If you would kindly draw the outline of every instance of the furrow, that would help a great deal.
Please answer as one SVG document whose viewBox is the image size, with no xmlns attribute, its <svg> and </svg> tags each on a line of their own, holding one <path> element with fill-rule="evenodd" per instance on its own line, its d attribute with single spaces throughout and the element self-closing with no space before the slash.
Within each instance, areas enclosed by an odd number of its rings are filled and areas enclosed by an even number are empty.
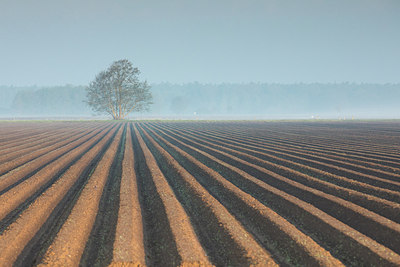
<svg viewBox="0 0 400 267">
<path fill-rule="evenodd" d="M 0 266 L 8 266 L 15 264 L 15 260 L 19 257 L 24 266 L 33 265 L 35 257 L 28 255 L 41 250 L 49 236 L 40 244 L 36 244 L 36 246 L 30 245 L 29 253 L 22 253 L 23 257 L 20 254 L 32 239 L 39 239 L 34 236 L 41 236 L 40 232 L 48 231 L 51 226 L 43 229 L 43 225 L 47 221 L 54 225 L 53 220 L 56 220 L 62 216 L 49 220 L 51 215 L 62 200 L 71 189 L 81 175 L 88 172 L 95 159 L 114 133 L 114 130 L 106 135 L 103 139 L 92 148 L 63 174 L 59 179 L 46 190 L 36 199 L 32 203 L 27 209 L 23 211 L 16 221 L 9 225 L 5 231 L 0 235 Z M 63 205 L 57 210 L 67 210 Z"/>
<path fill-rule="evenodd" d="M 278 121 L 274 122 L 254 121 L 155 121 L 119 122 L 99 121 L 77 122 L 56 121 L 52 122 L 0 122 L 0 266 L 193 266 L 400 266 L 400 123 L 391 121 L 353 122 L 310 121 L 298 122 Z"/>
<path fill-rule="evenodd" d="M 258 243 L 237 221 L 218 200 L 214 197 L 173 157 L 145 132 L 143 133 L 154 150 L 154 155 L 156 155 L 164 171 L 167 175 L 171 186 L 173 186 L 178 197 L 184 205 L 184 207 L 190 216 L 194 229 L 199 235 L 200 241 L 207 251 L 212 262 L 217 265 L 230 265 L 234 266 L 247 265 L 273 266 L 277 265 L 267 251 L 261 247 Z"/>
<path fill-rule="evenodd" d="M 307 153 L 302 153 L 302 155 L 318 155 L 322 160 L 325 158 L 334 160 L 334 162 L 340 163 L 349 164 L 350 168 L 353 166 L 356 168 L 360 165 L 370 171 L 375 171 L 380 170 L 383 172 L 376 172 L 384 175 L 387 171 L 389 175 L 394 173 L 399 174 L 400 172 L 400 164 L 392 161 L 388 161 L 376 160 L 369 158 L 365 156 L 361 157 L 359 156 L 349 155 L 343 152 L 339 153 L 335 152 L 331 152 L 326 149 L 320 149 L 306 148 L 303 143 L 303 146 L 298 143 L 291 144 L 293 143 L 286 142 L 281 139 L 277 140 L 270 136 L 263 136 L 263 138 L 253 138 L 248 135 L 248 133 L 235 131 L 234 130 L 227 132 L 228 131 L 223 132 L 219 130 L 217 131 L 215 130 L 211 132 L 217 135 L 223 135 L 230 138 L 236 138 L 236 140 L 247 140 L 247 141 L 251 140 L 251 143 L 260 146 L 267 148 L 270 147 L 275 147 L 282 149 L 298 152 L 309 152 Z M 383 166 L 381 163 L 388 164 Z"/>
<path fill-rule="evenodd" d="M 63 155 L 63 157 L 59 157 L 27 179 L 0 195 L 0 220 L 2 220 L 5 216 L 16 208 L 22 203 L 30 196 L 54 176 L 57 176 L 64 171 L 72 162 L 78 158 L 87 150 L 98 140 L 101 138 L 101 135 L 97 135 L 89 140 L 85 139 L 86 142 L 82 143 Z"/>
<path fill-rule="evenodd" d="M 205 137 L 200 138 L 196 138 L 197 134 L 195 133 L 189 132 L 189 134 L 192 138 L 209 145 L 217 147 L 230 153 L 234 153 L 239 157 L 245 156 L 244 160 L 248 160 L 249 157 L 258 158 L 258 162 L 262 161 L 268 164 L 273 164 L 289 168 L 295 171 L 297 171 L 327 182 L 340 186 L 376 196 L 393 202 L 400 203 L 400 193 L 398 192 L 361 182 L 341 176 L 330 173 L 305 165 L 287 160 L 251 149 L 243 148 L 236 145 L 230 145 L 226 143 Z"/>
<path fill-rule="evenodd" d="M 365 166 L 347 162 L 341 160 L 329 158 L 326 155 L 322 156 L 315 153 L 305 153 L 295 149 L 281 146 L 257 142 L 250 142 L 246 139 L 242 137 L 243 138 L 234 137 L 236 138 L 228 138 L 231 140 L 247 145 L 254 147 L 261 148 L 278 153 L 285 153 L 281 155 L 287 155 L 296 156 L 297 160 L 298 158 L 309 160 L 313 163 L 317 162 L 320 163 L 326 163 L 326 166 L 337 166 L 349 170 L 368 175 L 372 175 L 381 178 L 394 181 L 400 181 L 400 175 L 395 173 L 388 172 L 383 170 L 379 170 L 370 166 Z M 220 137 L 225 137 L 226 139 L 226 134 L 222 135 L 221 133 Z M 367 162 L 363 162 L 364 164 Z"/>
<path fill-rule="evenodd" d="M 134 168 L 134 158 L 131 134 L 131 127 L 127 127 L 124 156 L 122 166 L 122 172 L 120 192 L 120 204 L 114 244 L 112 264 L 118 265 L 128 264 L 141 265 L 145 265 L 145 253 L 144 251 L 142 213 L 139 201 L 139 194 L 137 182 L 137 179 Z"/>
<path fill-rule="evenodd" d="M 259 166 L 227 154 L 222 159 L 230 164 L 236 166 L 263 181 L 279 189 L 295 196 L 319 208 L 366 235 L 367 235 L 398 253 L 400 250 L 400 225 L 377 214 L 343 199 L 334 196 L 306 186 L 300 183 L 291 180 Z M 372 232 L 370 229 L 380 228 L 380 232 Z"/>
<path fill-rule="evenodd" d="M 203 150 L 207 150 L 228 157 L 232 155 L 236 156 L 245 161 L 250 162 L 267 169 L 305 185 L 309 186 L 327 193 L 335 195 L 371 210 L 400 224 L 400 204 L 373 196 L 364 194 L 354 190 L 348 189 L 317 179 L 313 177 L 280 165 L 271 163 L 250 155 L 228 148 L 202 140 L 200 144 L 194 140 L 199 140 L 192 135 L 190 138 L 182 133 L 175 135 L 181 140 L 191 144 Z"/>
<path fill-rule="evenodd" d="M 61 125 L 50 123 L 45 123 L 47 124 L 31 125 L 36 128 L 29 127 L 23 128 L 25 127 L 21 126 L 24 132 L 24 136 L 16 136 L 13 134 L 11 134 L 12 138 L 7 142 L 0 145 L 0 151 L 17 145 L 28 144 L 31 142 L 39 141 L 43 140 L 43 137 L 49 136 L 59 133 L 67 132 L 71 129 L 71 125 L 59 124 Z M 86 126 L 93 127 L 92 123 L 88 123 Z"/>
<path fill-rule="evenodd" d="M 377 264 L 383 261 L 394 265 L 399 262 L 400 256 L 389 249 L 384 247 L 366 236 L 358 232 L 331 216 L 317 209 L 311 205 L 299 199 L 277 189 L 258 179 L 253 177 L 252 182 L 258 185 L 253 187 L 252 195 L 257 195 L 256 192 L 260 192 L 259 186 L 268 191 L 262 190 L 258 195 L 265 199 L 264 203 L 268 205 L 273 205 L 292 220 L 297 222 L 301 227 L 305 227 L 308 233 L 313 232 L 315 238 L 323 242 L 324 246 L 331 247 L 330 251 L 345 262 L 353 264 L 361 262 L 369 263 L 374 262 Z M 251 178 L 252 176 L 230 164 L 224 163 L 216 158 L 198 150 L 198 153 L 204 153 L 210 158 L 212 162 L 219 162 L 225 167 L 235 171 L 240 174 L 236 182 L 237 184 L 244 185 L 243 180 L 244 177 Z M 228 177 L 232 177 L 232 173 L 227 173 Z M 275 195 L 268 197 L 266 193 Z M 281 207 L 286 201 L 286 205 Z M 347 239 L 342 239 L 344 235 Z M 184 156 L 188 157 L 189 153 Z M 306 210 L 309 214 L 304 213 Z M 357 250 L 358 254 L 354 254 Z M 302 208 L 295 208 L 299 206 Z M 317 220 L 313 217 L 317 217 Z"/>
<path fill-rule="evenodd" d="M 307 158 L 294 155 L 292 155 L 284 151 L 282 152 L 267 148 L 263 148 L 256 145 L 244 144 L 243 142 L 226 140 L 223 136 L 213 136 L 214 139 L 217 139 L 225 143 L 234 145 L 239 146 L 245 149 L 250 149 L 266 154 L 270 156 L 274 156 L 280 158 L 284 160 L 289 160 L 305 165 L 319 169 L 323 171 L 343 176 L 366 183 L 377 186 L 392 190 L 400 191 L 400 181 L 395 181 L 397 176 L 392 179 L 386 178 L 382 178 L 375 176 L 348 169 L 347 168 L 330 164 L 319 161 L 308 159 Z"/>
<path fill-rule="evenodd" d="M 155 185 L 157 192 L 161 199 L 174 237 L 182 265 L 187 264 L 209 264 L 207 257 L 195 234 L 188 217 L 165 178 L 158 166 L 153 156 L 135 127 L 134 126 L 134 131 L 137 137 L 145 158 L 146 163 L 151 173 L 152 179 Z"/>
<path fill-rule="evenodd" d="M 111 165 L 107 181 L 104 188 L 99 204 L 97 215 L 83 253 L 80 260 L 80 265 L 89 266 L 105 266 L 112 262 L 112 258 L 113 244 L 115 239 L 116 227 L 118 217 L 120 196 L 119 194 L 121 182 L 122 170 L 122 162 L 125 144 L 127 123 L 125 123 L 119 146 Z"/>
<path fill-rule="evenodd" d="M 238 188 L 222 176 L 197 160 L 192 156 L 164 139 L 158 135 L 154 135 L 161 140 L 169 147 L 179 154 L 183 158 L 191 162 L 184 165 L 193 170 L 197 169 L 196 173 L 204 172 L 204 176 L 201 178 L 205 187 L 218 197 L 219 201 L 244 224 L 248 231 L 254 235 L 262 245 L 274 251 L 275 254 L 283 264 L 315 265 L 338 266 L 342 264 L 328 252 L 318 245 L 309 237 L 298 230 L 292 225 L 272 210 L 267 207 L 251 196 Z M 289 263 L 286 259 L 290 259 Z"/>
<path fill-rule="evenodd" d="M 47 165 L 64 156 L 71 151 L 77 148 L 95 136 L 98 137 L 102 130 L 101 129 L 86 135 L 85 135 L 77 139 L 75 138 L 69 143 L 57 149 L 49 151 L 48 153 L 41 155 L 26 163 L 22 163 L 27 160 L 26 157 L 22 157 L 7 164 L 7 166 L 2 165 L 0 166 L 8 169 L 12 166 L 18 166 L 19 164 L 23 164 L 1 176 L 0 177 L 0 195 L 27 179 L 34 174 L 42 169 Z M 112 125 L 107 128 L 111 129 Z M 31 157 L 31 155 L 27 155 L 27 157 Z"/>
<path fill-rule="evenodd" d="M 71 212 L 51 245 L 46 252 L 40 265 L 67 266 L 78 265 L 93 226 L 99 206 L 100 199 L 109 174 L 110 168 L 117 151 L 118 146 L 120 142 L 123 130 L 121 127 L 116 136 L 99 163 L 81 193 Z"/>
<path fill-rule="evenodd" d="M 17 152 L 23 150 L 27 150 L 35 146 L 40 146 L 41 144 L 45 144 L 47 140 L 48 141 L 56 140 L 61 136 L 66 136 L 70 133 L 66 133 L 65 129 L 62 129 L 56 132 L 48 132 L 44 133 L 40 136 L 34 139 L 30 138 L 24 139 L 23 141 L 19 140 L 14 141 L 16 142 L 11 143 L 7 143 L 7 147 L 0 147 L 0 153 L 2 153 L 2 157 L 0 157 L 1 163 L 6 155 Z"/>
<path fill-rule="evenodd" d="M 354 147 L 352 150 L 348 144 L 344 145 L 343 144 L 346 139 L 342 138 L 336 142 L 331 138 L 336 135 L 335 133 L 331 134 L 329 139 L 327 138 L 323 139 L 323 143 L 316 143 L 316 140 L 318 140 L 319 136 L 310 136 L 311 129 L 306 125 L 301 126 L 309 129 L 309 132 L 306 133 L 307 139 L 301 141 L 305 135 L 293 134 L 289 138 L 287 135 L 287 132 L 274 132 L 274 137 L 279 138 L 279 142 L 285 143 L 293 139 L 293 135 L 295 139 L 294 144 L 300 144 L 307 147 L 310 146 L 321 148 L 321 149 L 331 151 L 335 151 L 340 153 L 353 154 L 360 156 L 368 155 L 369 157 L 373 157 L 379 160 L 390 160 L 393 162 L 398 163 L 399 157 L 396 155 L 391 155 L 387 153 L 376 153 L 376 150 L 367 150 L 369 151 L 356 150 Z M 256 135 L 264 135 L 264 131 L 268 131 L 270 128 L 262 128 L 263 132 L 257 132 Z M 221 133 L 226 133 L 231 131 L 225 127 Z M 246 130 L 247 135 L 252 133 L 247 130 Z M 325 145 L 327 141 L 330 145 Z M 193 129 L 198 130 L 195 126 Z M 251 131 L 252 127 L 249 127 Z M 319 131 L 319 135 L 322 133 Z M 206 131 L 209 132 L 209 130 Z"/>
<path fill-rule="evenodd" d="M 54 136 L 48 136 L 50 135 L 45 136 L 41 139 L 36 142 L 28 142 L 25 144 L 13 147 L 0 152 L 4 154 L 0 157 L 0 164 L 9 161 L 14 160 L 18 157 L 28 154 L 35 151 L 40 150 L 45 151 L 41 154 L 43 154 L 50 151 L 60 147 L 66 144 L 72 140 L 77 139 L 77 138 L 90 133 L 100 128 L 101 126 L 93 128 L 87 126 L 83 129 L 78 131 L 79 130 L 71 130 L 67 132 L 65 130 L 62 132 Z"/>
<path fill-rule="evenodd" d="M 19 142 L 22 140 L 23 140 L 40 137 L 41 135 L 45 135 L 46 133 L 46 131 L 44 127 L 42 129 L 38 128 L 30 129 L 27 130 L 29 131 L 23 130 L 21 128 L 21 134 L 16 133 L 12 133 L 7 136 L 6 136 L 0 140 L 1 145 L 5 145 L 4 144 L 8 145 L 9 142 L 14 143 Z M 50 129 L 47 130 L 55 130 L 49 125 L 48 125 Z"/>
</svg>

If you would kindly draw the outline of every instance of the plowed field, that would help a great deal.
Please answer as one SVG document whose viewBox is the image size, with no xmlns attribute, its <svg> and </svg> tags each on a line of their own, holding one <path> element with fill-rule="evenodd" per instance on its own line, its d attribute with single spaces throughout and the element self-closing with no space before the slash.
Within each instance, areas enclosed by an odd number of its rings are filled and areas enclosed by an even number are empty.
<svg viewBox="0 0 400 267">
<path fill-rule="evenodd" d="M 144 266 L 252 266 L 342 266 L 400 266 L 400 123 L 395 122 L 162 122 L 26 122 L 0 123 L 0 266 L 33 266 L 38 265 L 61 266 Z"/>
</svg>

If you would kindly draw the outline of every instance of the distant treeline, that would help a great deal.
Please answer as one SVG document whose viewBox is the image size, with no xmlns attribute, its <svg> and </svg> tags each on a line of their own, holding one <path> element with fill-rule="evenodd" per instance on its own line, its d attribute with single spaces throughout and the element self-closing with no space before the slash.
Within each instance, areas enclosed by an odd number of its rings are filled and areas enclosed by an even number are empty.
<svg viewBox="0 0 400 267">
<path fill-rule="evenodd" d="M 7 116 L 32 116 L 36 117 L 41 116 L 74 116 L 91 115 L 90 110 L 84 102 L 85 96 L 85 91 L 83 86 L 79 86 L 65 85 L 67 86 L 45 87 L 43 88 L 34 86 L 30 87 L 0 87 L 0 94 L 1 98 L 0 107 L 0 115 Z"/>
<path fill-rule="evenodd" d="M 195 113 L 199 115 L 254 115 L 260 117 L 287 117 L 306 116 L 341 116 L 353 114 L 359 116 L 371 114 L 388 116 L 392 114 L 400 117 L 400 84 L 353 84 L 349 83 L 327 84 L 265 84 L 259 83 L 237 84 L 220 84 L 216 85 L 208 84 L 191 83 L 182 85 L 168 84 L 159 84 L 154 87 L 155 104 L 152 111 L 157 114 L 177 114 L 190 115 Z"/>
<path fill-rule="evenodd" d="M 261 83 L 225 84 L 204 84 L 198 83 L 178 84 L 163 83 L 152 85 L 153 103 L 151 111 L 142 115 L 187 117 L 198 116 L 252 116 L 256 118 L 301 117 L 339 117 L 344 116 L 400 118 L 400 84 L 354 84 L 350 83 L 320 84 L 265 84 Z M 0 87 L 0 116 L 89 116 L 93 114 L 84 102 L 85 96 L 84 86 L 75 86 L 67 85 L 66 86 L 39 88 L 41 87 Z"/>
</svg>

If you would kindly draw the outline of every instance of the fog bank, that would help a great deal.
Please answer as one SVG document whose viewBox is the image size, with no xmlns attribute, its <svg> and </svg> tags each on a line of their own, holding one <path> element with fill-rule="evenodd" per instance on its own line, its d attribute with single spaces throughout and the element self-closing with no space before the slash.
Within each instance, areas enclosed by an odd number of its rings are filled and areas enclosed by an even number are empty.
<svg viewBox="0 0 400 267">
<path fill-rule="evenodd" d="M 400 96 L 400 84 L 352 84 L 348 83 L 328 84 L 265 84 L 261 83 L 223 84 L 210 84 L 192 83 L 182 84 L 160 83 L 152 85 L 153 103 L 149 112 L 133 113 L 128 118 L 151 119 L 361 119 L 372 118 L 395 119 L 400 118 L 400 107 L 398 103 Z M 107 114 L 94 114 L 85 103 L 85 86 L 78 86 L 67 85 L 54 87 L 0 87 L 0 117 L 5 118 L 91 118 L 95 117 L 107 118 Z"/>
</svg>

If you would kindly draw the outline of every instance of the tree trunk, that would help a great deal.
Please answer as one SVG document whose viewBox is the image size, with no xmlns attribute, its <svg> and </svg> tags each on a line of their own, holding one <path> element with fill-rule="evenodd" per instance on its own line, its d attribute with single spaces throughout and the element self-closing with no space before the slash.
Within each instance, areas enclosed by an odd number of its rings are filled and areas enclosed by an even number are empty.
<svg viewBox="0 0 400 267">
<path fill-rule="evenodd" d="M 116 114 L 118 115 L 113 115 L 113 120 L 122 120 L 123 119 L 120 115 Z"/>
</svg>

